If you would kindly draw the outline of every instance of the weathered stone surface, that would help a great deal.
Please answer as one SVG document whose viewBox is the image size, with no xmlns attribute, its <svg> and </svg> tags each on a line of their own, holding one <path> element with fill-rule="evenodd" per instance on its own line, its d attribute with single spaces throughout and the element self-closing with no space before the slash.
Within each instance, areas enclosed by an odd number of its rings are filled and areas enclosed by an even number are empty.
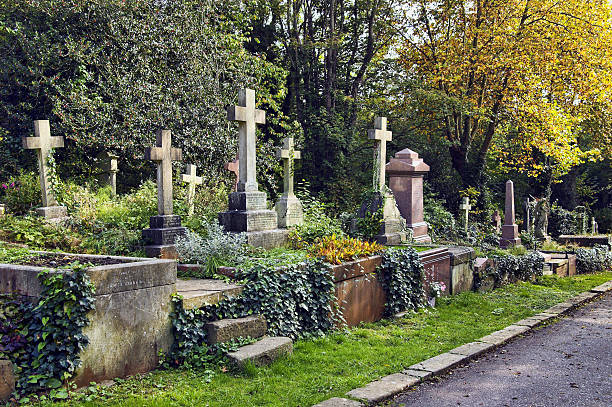
<svg viewBox="0 0 612 407">
<path fill-rule="evenodd" d="M 9 399 L 12 393 L 15 389 L 15 377 L 13 373 L 13 368 L 11 362 L 7 360 L 0 360 L 0 401 L 5 401 Z"/>
<path fill-rule="evenodd" d="M 228 201 L 228 207 L 230 211 L 248 211 L 263 210 L 267 209 L 267 197 L 265 192 L 253 191 L 247 192 L 236 192 L 230 193 Z"/>
<path fill-rule="evenodd" d="M 458 347 L 448 352 L 451 353 L 466 356 L 471 358 L 479 355 L 491 349 L 495 348 L 495 345 L 489 343 L 481 342 L 471 342 Z"/>
<path fill-rule="evenodd" d="M 598 245 L 604 245 L 609 247 L 607 248 L 612 248 L 612 235 L 599 235 L 595 236 L 589 235 L 560 235 L 557 240 L 563 244 L 573 244 L 584 247 L 592 247 Z"/>
<path fill-rule="evenodd" d="M 176 242 L 177 237 L 185 235 L 187 229 L 183 227 L 170 227 L 172 228 L 154 229 L 151 228 L 142 230 L 142 235 L 144 240 L 149 242 L 148 246 L 155 246 L 172 245 Z"/>
<path fill-rule="evenodd" d="M 186 310 L 199 308 L 205 305 L 211 305 L 219 303 L 223 299 L 230 299 L 236 297 L 242 292 L 243 286 L 225 283 L 225 281 L 208 279 L 180 280 L 176 283 L 177 291 L 183 298 L 183 306 Z"/>
<path fill-rule="evenodd" d="M 156 147 L 147 148 L 145 155 L 145 159 L 154 161 L 157 165 L 157 183 L 158 215 L 173 215 L 173 184 L 172 179 L 173 175 L 172 166 L 172 161 L 180 161 L 182 158 L 182 150 L 171 146 L 172 139 L 170 130 L 159 130 L 156 134 Z"/>
<path fill-rule="evenodd" d="M 472 262 L 476 255 L 474 249 L 467 247 L 449 247 L 451 270 L 451 278 L 450 293 L 454 295 L 462 292 L 471 291 L 473 286 L 474 274 Z"/>
<path fill-rule="evenodd" d="M 153 245 L 145 246 L 145 254 L 147 257 L 163 259 L 173 259 L 175 260 L 179 258 L 178 253 L 174 244 L 169 244 L 167 245 Z"/>
<path fill-rule="evenodd" d="M 444 282 L 447 288 L 451 286 L 451 276 L 450 255 L 447 248 L 436 248 L 418 253 L 420 258 L 420 259 L 427 274 L 433 276 L 433 281 Z M 428 291 L 428 281 L 424 281 L 424 289 Z M 442 295 L 448 295 L 448 291 Z"/>
<path fill-rule="evenodd" d="M 563 302 L 565 303 L 560 303 L 543 311 L 543 312 L 551 314 L 560 314 L 564 313 L 574 307 L 574 304 L 567 302 Z"/>
<path fill-rule="evenodd" d="M 409 369 L 405 369 L 402 373 L 419 379 L 422 381 L 426 379 L 431 376 L 432 376 L 432 372 L 422 370 L 418 370 L 407 368 Z"/>
<path fill-rule="evenodd" d="M 181 227 L 181 217 L 178 215 L 159 215 L 150 217 L 149 225 L 151 229 L 161 229 Z"/>
<path fill-rule="evenodd" d="M 202 177 L 197 176 L 197 167 L 193 164 L 189 164 L 187 167 L 187 173 L 181 175 L 181 179 L 183 182 L 188 184 L 187 202 L 188 210 L 188 215 L 193 215 L 194 211 L 194 205 L 195 191 L 196 185 L 202 185 L 203 181 Z"/>
<path fill-rule="evenodd" d="M 450 255 L 450 262 L 452 266 L 456 265 L 466 263 L 476 258 L 476 254 L 474 249 L 470 247 L 456 246 L 447 248 Z"/>
<path fill-rule="evenodd" d="M 500 345 L 506 342 L 515 337 L 527 332 L 530 328 L 526 326 L 511 325 L 501 330 L 497 331 L 478 339 L 478 341 L 483 342 L 490 343 L 496 345 Z"/>
<path fill-rule="evenodd" d="M 263 366 L 268 365 L 280 357 L 291 354 L 293 350 L 293 343 L 290 338 L 282 337 L 266 337 L 253 344 L 242 347 L 238 351 L 229 353 L 228 355 L 230 362 L 242 369 L 247 362 L 251 362 L 257 366 Z"/>
<path fill-rule="evenodd" d="M 369 404 L 377 403 L 389 398 L 390 398 L 416 384 L 420 381 L 418 378 L 399 373 L 383 377 L 379 380 L 370 383 L 363 387 L 352 390 L 345 394 L 351 397 L 366 401 Z"/>
<path fill-rule="evenodd" d="M 361 407 L 364 405 L 357 401 L 334 397 L 322 402 L 315 405 L 312 407 Z"/>
<path fill-rule="evenodd" d="M 602 284 L 594 288 L 590 291 L 602 293 L 612 290 L 612 281 L 608 281 L 608 282 Z"/>
<path fill-rule="evenodd" d="M 514 325 L 522 326 L 526 326 L 530 328 L 532 328 L 542 323 L 545 319 L 534 317 L 529 317 L 531 318 L 526 318 L 514 323 Z"/>
<path fill-rule="evenodd" d="M 304 219 L 303 208 L 301 203 L 294 193 L 294 160 L 301 159 L 301 152 L 295 150 L 293 137 L 286 137 L 283 141 L 283 147 L 276 150 L 277 158 L 283 159 L 283 169 L 284 189 L 283 193 L 277 202 L 275 207 L 278 217 L 278 226 L 284 228 L 303 224 Z"/>
<path fill-rule="evenodd" d="M 259 338 L 265 335 L 267 331 L 267 324 L 265 319 L 259 315 L 255 315 L 242 318 L 218 320 L 207 324 L 208 337 L 207 340 L 209 344 L 213 344 L 222 342 L 226 342 L 241 337 Z"/>
<path fill-rule="evenodd" d="M 274 210 L 260 209 L 261 210 L 238 211 L 230 211 L 219 213 L 219 222 L 223 225 L 226 232 L 252 232 L 270 230 L 276 229 L 278 227 L 277 218 L 277 214 Z"/>
<path fill-rule="evenodd" d="M 67 210 L 65 206 L 46 206 L 44 207 L 40 207 L 35 209 L 37 215 L 44 218 L 49 220 L 67 218 Z"/>
<path fill-rule="evenodd" d="M 247 243 L 252 246 L 257 247 L 261 247 L 265 249 L 269 249 L 284 246 L 287 242 L 289 231 L 286 229 L 273 229 L 269 230 L 250 232 L 246 232 L 247 238 Z"/>
<path fill-rule="evenodd" d="M 278 200 L 275 206 L 275 210 L 277 214 L 278 222 L 278 226 L 281 228 L 285 228 L 303 224 L 304 220 L 303 206 L 299 200 L 295 195 L 287 195 L 283 194 Z"/>
<path fill-rule="evenodd" d="M 466 361 L 466 357 L 462 355 L 450 353 L 443 353 L 409 367 L 409 369 L 429 371 L 433 374 L 440 374 L 444 372 L 465 361 Z"/>
<path fill-rule="evenodd" d="M 359 325 L 362 322 L 372 322 L 380 320 L 383 316 L 385 308 L 386 298 L 386 294 L 375 273 L 371 272 L 335 283 L 336 306 L 346 325 L 350 327 Z"/>
<path fill-rule="evenodd" d="M 520 245 L 521 241 L 518 237 L 518 227 L 515 223 L 514 187 L 513 186 L 513 181 L 509 180 L 506 183 L 505 208 L 505 213 L 504 211 L 505 219 L 504 224 L 502 227 L 502 236 L 500 240 L 500 246 L 503 248 Z"/>
</svg>

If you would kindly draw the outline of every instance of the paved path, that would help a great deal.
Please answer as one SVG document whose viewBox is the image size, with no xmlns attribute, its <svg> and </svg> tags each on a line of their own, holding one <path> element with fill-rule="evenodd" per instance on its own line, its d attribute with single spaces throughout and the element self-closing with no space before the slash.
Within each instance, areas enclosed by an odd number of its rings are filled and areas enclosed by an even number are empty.
<svg viewBox="0 0 612 407">
<path fill-rule="evenodd" d="M 459 406 L 557 407 L 612 406 L 612 293 L 607 293 L 600 299 L 568 314 L 557 323 L 528 333 L 524 338 L 520 338 L 442 377 L 437 381 L 423 383 L 415 389 L 399 395 L 392 401 L 387 403 L 393 406 L 416 406 L 420 407 Z"/>
</svg>

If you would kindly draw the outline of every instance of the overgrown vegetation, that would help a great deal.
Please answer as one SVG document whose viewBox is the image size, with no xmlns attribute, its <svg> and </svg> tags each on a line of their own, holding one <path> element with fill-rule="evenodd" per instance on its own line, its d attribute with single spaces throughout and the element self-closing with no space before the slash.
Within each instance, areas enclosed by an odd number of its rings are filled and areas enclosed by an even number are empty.
<svg viewBox="0 0 612 407">
<path fill-rule="evenodd" d="M 387 299 L 385 306 L 385 312 L 388 316 L 407 310 L 416 310 L 424 303 L 425 295 L 423 291 L 424 269 L 417 251 L 411 249 L 391 250 L 387 250 L 383 255 L 383 259 L 382 264 L 379 268 L 379 274 Z"/>
<path fill-rule="evenodd" d="M 331 264 L 340 264 L 349 261 L 351 261 L 381 253 L 385 247 L 374 242 L 363 241 L 355 238 L 343 237 L 339 237 L 335 235 L 319 238 L 315 243 L 308 247 L 309 256 L 321 258 L 325 261 Z"/>
</svg>

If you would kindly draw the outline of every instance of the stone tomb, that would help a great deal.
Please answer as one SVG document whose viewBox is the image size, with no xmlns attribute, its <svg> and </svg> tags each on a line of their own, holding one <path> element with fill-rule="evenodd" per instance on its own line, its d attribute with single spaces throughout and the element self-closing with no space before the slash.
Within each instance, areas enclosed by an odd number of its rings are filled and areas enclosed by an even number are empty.
<svg viewBox="0 0 612 407">
<path fill-rule="evenodd" d="M 169 315 L 172 310 L 171 294 L 175 292 L 177 266 L 175 261 L 170 260 L 69 254 L 69 256 L 81 258 L 81 263 L 94 262 L 98 259 L 114 260 L 117 264 L 89 267 L 86 272 L 95 288 L 94 301 L 95 309 L 88 314 L 89 323 L 82 332 L 89 338 L 89 344 L 80 353 L 81 364 L 74 380 L 78 386 L 84 386 L 93 381 L 101 381 L 151 371 L 158 367 L 160 352 L 167 353 L 173 342 L 172 323 Z M 17 294 L 25 297 L 26 301 L 36 301 L 42 290 L 37 275 L 45 268 L 7 264 L 0 264 L 0 294 Z"/>
<path fill-rule="evenodd" d="M 250 89 L 242 89 L 238 96 L 238 105 L 229 107 L 227 113 L 228 120 L 239 122 L 239 179 L 237 190 L 229 195 L 229 210 L 219 214 L 219 222 L 226 232 L 246 232 L 248 244 L 268 249 L 285 245 L 289 232 L 285 229 L 278 229 L 277 212 L 267 209 L 267 197 L 265 192 L 258 191 L 258 185 L 256 179 L 256 124 L 265 124 L 265 112 L 255 108 L 255 91 Z"/>
<path fill-rule="evenodd" d="M 428 227 L 423 216 L 423 177 L 431 168 L 420 159 L 417 153 L 409 149 L 404 149 L 397 153 L 386 165 L 386 170 L 389 175 L 389 186 L 392 191 L 401 215 L 406 221 L 406 227 L 412 230 L 414 241 L 418 243 L 431 243 L 431 238 L 428 234 Z"/>
<path fill-rule="evenodd" d="M 150 228 L 143 230 L 142 235 L 149 243 L 145 248 L 146 256 L 176 259 L 177 255 L 174 244 L 176 237 L 186 233 L 186 229 L 181 226 L 181 217 L 173 214 L 173 204 L 172 161 L 179 161 L 182 157 L 182 150 L 171 147 L 171 130 L 161 130 L 157 132 L 156 147 L 148 148 L 144 157 L 157 163 L 157 181 L 158 215 L 150 217 Z"/>
<path fill-rule="evenodd" d="M 294 141 L 292 137 L 285 138 L 283 147 L 277 149 L 277 158 L 283 159 L 284 179 L 284 192 L 278 200 L 275 207 L 278 218 L 278 226 L 284 228 L 303 224 L 304 220 L 303 207 L 299 199 L 295 196 L 294 189 L 294 160 L 301 158 L 301 152 L 294 149 Z"/>
<path fill-rule="evenodd" d="M 34 149 L 37 153 L 39 168 L 39 174 L 43 206 L 36 209 L 37 214 L 48 219 L 60 219 L 67 216 L 66 207 L 58 205 L 56 198 L 49 184 L 49 174 L 48 161 L 49 155 L 54 148 L 60 148 L 64 147 L 64 138 L 60 136 L 56 136 L 52 137 L 50 133 L 50 126 L 48 120 L 36 120 L 34 123 L 34 137 L 23 137 L 22 141 L 24 149 Z"/>
</svg>

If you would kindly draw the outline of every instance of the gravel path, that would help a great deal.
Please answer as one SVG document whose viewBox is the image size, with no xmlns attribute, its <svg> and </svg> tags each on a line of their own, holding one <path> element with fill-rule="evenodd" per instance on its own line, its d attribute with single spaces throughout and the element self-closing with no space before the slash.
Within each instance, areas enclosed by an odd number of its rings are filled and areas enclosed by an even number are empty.
<svg viewBox="0 0 612 407">
<path fill-rule="evenodd" d="M 427 382 L 410 391 L 402 394 L 383 405 L 428 407 L 447 406 L 506 406 L 555 407 L 612 406 L 612 293 L 607 293 L 600 299 L 570 313 L 555 324 L 533 331 L 518 339 L 442 377 L 437 381 Z"/>
</svg>

